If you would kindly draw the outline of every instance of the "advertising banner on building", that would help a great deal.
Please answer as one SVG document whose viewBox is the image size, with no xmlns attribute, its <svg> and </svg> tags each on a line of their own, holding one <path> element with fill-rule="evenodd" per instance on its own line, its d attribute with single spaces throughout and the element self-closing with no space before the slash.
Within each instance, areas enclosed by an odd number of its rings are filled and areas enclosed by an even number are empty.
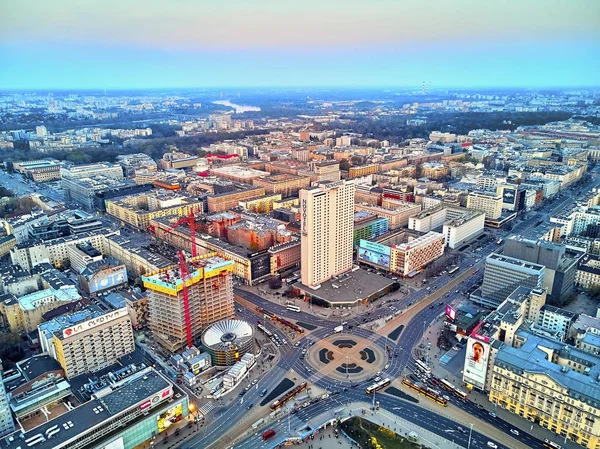
<svg viewBox="0 0 600 449">
<path fill-rule="evenodd" d="M 362 239 L 361 238 L 358 250 L 358 259 L 365 262 L 382 266 L 389 269 L 390 265 L 390 255 L 391 251 L 390 247 Z"/>
<path fill-rule="evenodd" d="M 175 423 L 181 420 L 183 416 L 183 408 L 181 402 L 179 404 L 163 413 L 157 416 L 157 420 L 158 430 L 159 433 L 165 430 L 170 426 Z"/>
<path fill-rule="evenodd" d="M 483 341 L 472 337 L 469 337 L 467 341 L 467 348 L 463 373 L 463 380 L 480 389 L 484 389 L 486 375 L 490 349 L 490 344 Z"/>
<path fill-rule="evenodd" d="M 446 315 L 450 320 L 454 321 L 456 317 L 456 312 L 451 306 L 447 305 L 446 306 Z"/>
<path fill-rule="evenodd" d="M 90 293 L 95 293 L 121 285 L 128 282 L 127 272 L 125 266 L 120 266 L 101 271 L 93 276 L 89 283 L 89 289 Z"/>
</svg>

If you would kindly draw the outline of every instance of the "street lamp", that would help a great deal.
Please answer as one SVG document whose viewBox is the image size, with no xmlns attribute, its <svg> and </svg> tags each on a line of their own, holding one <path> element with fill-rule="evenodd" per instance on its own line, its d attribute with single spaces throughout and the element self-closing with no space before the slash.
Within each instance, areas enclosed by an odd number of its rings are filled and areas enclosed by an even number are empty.
<svg viewBox="0 0 600 449">
<path fill-rule="evenodd" d="M 468 445 L 467 449 L 470 449 L 471 439 L 473 427 L 473 423 L 470 424 L 470 429 L 469 436 Z"/>
</svg>

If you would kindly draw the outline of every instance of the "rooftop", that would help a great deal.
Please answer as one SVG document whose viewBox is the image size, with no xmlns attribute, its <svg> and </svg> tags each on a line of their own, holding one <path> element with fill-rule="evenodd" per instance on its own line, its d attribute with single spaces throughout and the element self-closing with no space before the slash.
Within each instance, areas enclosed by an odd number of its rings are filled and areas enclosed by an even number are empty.
<svg viewBox="0 0 600 449">
<path fill-rule="evenodd" d="M 354 304 L 383 290 L 395 282 L 377 274 L 373 274 L 361 269 L 356 270 L 342 274 L 322 283 L 318 289 L 313 289 L 300 283 L 296 284 L 300 289 L 311 295 L 326 301 L 333 306 Z"/>
<path fill-rule="evenodd" d="M 23 296 L 18 299 L 21 308 L 26 311 L 33 311 L 38 307 L 38 303 L 48 298 L 52 298 L 57 301 L 72 302 L 79 300 L 81 297 L 75 288 L 55 289 L 50 288 Z"/>
<path fill-rule="evenodd" d="M 535 335 L 527 331 L 519 330 L 516 334 L 526 342 L 519 348 L 501 345 L 496 357 L 496 365 L 508 369 L 517 374 L 528 373 L 546 375 L 562 386 L 567 389 L 570 399 L 580 400 L 596 408 L 600 408 L 600 385 L 597 380 L 600 375 L 600 358 L 591 354 L 556 341 Z M 561 366 L 548 360 L 548 354 L 540 348 L 546 348 L 555 353 L 560 353 L 560 357 L 570 359 L 574 358 L 589 368 L 586 374 L 579 373 L 570 368 Z"/>
<path fill-rule="evenodd" d="M 490 262 L 498 262 L 511 265 L 515 267 L 520 267 L 538 272 L 544 271 L 545 267 L 541 265 L 528 262 L 518 259 L 510 257 L 495 253 L 491 253 L 486 259 L 486 264 Z"/>
</svg>

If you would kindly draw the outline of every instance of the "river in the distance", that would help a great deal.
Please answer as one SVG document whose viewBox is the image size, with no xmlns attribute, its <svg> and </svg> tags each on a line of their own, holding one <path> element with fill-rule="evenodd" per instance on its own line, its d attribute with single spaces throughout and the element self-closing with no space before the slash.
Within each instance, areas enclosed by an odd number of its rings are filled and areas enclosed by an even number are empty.
<svg viewBox="0 0 600 449">
<path fill-rule="evenodd" d="M 228 100 L 217 100 L 219 101 L 214 101 L 211 103 L 231 107 L 234 109 L 235 113 L 252 112 L 261 110 L 260 107 L 245 105 L 241 105 L 235 104 L 231 102 Z"/>
</svg>

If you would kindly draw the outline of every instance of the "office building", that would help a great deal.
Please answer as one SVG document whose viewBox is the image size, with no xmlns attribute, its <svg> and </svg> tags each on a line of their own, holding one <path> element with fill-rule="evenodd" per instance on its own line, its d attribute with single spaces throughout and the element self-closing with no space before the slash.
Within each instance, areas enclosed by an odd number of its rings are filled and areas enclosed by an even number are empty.
<svg viewBox="0 0 600 449">
<path fill-rule="evenodd" d="M 137 173 L 142 172 L 157 172 L 157 164 L 152 158 L 144 153 L 137 153 L 135 154 L 117 156 L 116 161 L 122 167 L 125 177 L 130 178 L 135 178 Z"/>
<path fill-rule="evenodd" d="M 120 165 L 107 162 L 89 164 L 81 165 L 65 164 L 61 169 L 61 178 L 68 178 L 66 177 L 78 179 L 85 178 L 89 178 L 96 175 L 102 175 L 112 179 L 119 180 L 124 179 L 123 170 Z"/>
<path fill-rule="evenodd" d="M 485 213 L 468 209 L 458 208 L 447 208 L 447 216 L 448 220 L 444 222 L 442 232 L 446 238 L 446 246 L 456 249 L 478 237 L 483 232 L 485 223 Z"/>
<path fill-rule="evenodd" d="M 494 253 L 493 253 L 486 258 L 483 280 L 479 297 L 479 293 L 471 295 L 471 299 L 487 307 L 495 308 L 501 303 L 519 286 L 535 289 L 543 288 L 546 268 L 542 265 L 536 264 Z"/>
<path fill-rule="evenodd" d="M 387 218 L 389 230 L 395 230 L 399 228 L 407 226 L 410 217 L 416 215 L 421 211 L 421 207 L 419 204 L 397 201 L 388 200 L 387 204 L 389 207 L 380 206 L 382 207 L 365 204 L 356 204 L 354 207 L 356 211 L 363 211 L 370 212 L 382 218 Z"/>
<path fill-rule="evenodd" d="M 583 251 L 572 249 L 565 246 L 541 240 L 537 241 L 526 239 L 520 236 L 512 236 L 506 239 L 502 253 L 509 257 L 545 266 L 546 270 L 544 286 L 548 291 L 548 298 L 551 303 L 562 305 L 574 292 L 574 286 L 579 262 L 584 255 Z"/>
<path fill-rule="evenodd" d="M 93 373 L 117 362 L 119 358 L 134 351 L 135 347 L 131 322 L 127 309 L 122 308 L 93 315 L 88 319 L 78 322 L 65 322 L 68 326 L 56 326 L 52 333 L 52 340 L 47 340 L 48 351 L 59 363 L 63 369 L 68 379 L 86 373 Z"/>
<path fill-rule="evenodd" d="M 525 187 L 513 184 L 498 184 L 496 187 L 496 194 L 502 198 L 502 208 L 511 211 L 518 212 L 525 209 L 525 203 L 526 191 Z"/>
<path fill-rule="evenodd" d="M 136 194 L 150 191 L 153 186 L 146 184 L 137 184 L 131 180 L 119 180 L 102 175 L 93 175 L 93 176 L 81 178 L 63 177 L 62 182 L 62 186 L 66 202 L 72 202 L 82 207 L 84 210 L 93 212 L 94 210 L 105 211 L 105 200 L 122 196 Z"/>
<path fill-rule="evenodd" d="M 368 240 L 375 239 L 388 231 L 388 219 L 384 217 L 381 218 L 370 212 L 364 211 L 359 211 L 354 214 L 354 224 L 353 243 L 353 247 L 357 247 L 361 239 Z"/>
<path fill-rule="evenodd" d="M 255 187 L 244 184 L 237 183 L 231 185 L 232 188 L 220 193 L 214 193 L 208 194 L 206 198 L 207 204 L 207 211 L 212 213 L 217 212 L 224 212 L 237 207 L 239 203 L 248 200 L 261 198 L 265 196 L 265 189 L 262 187 Z"/>
<path fill-rule="evenodd" d="M 164 154 L 161 160 L 159 160 L 158 164 L 163 170 L 172 169 L 180 169 L 194 167 L 199 164 L 202 160 L 202 158 L 185 153 L 176 151 L 174 152 L 169 152 Z"/>
<path fill-rule="evenodd" d="M 480 211 L 486 213 L 486 219 L 498 219 L 502 214 L 502 197 L 493 193 L 477 191 L 478 192 L 471 192 L 467 197 L 467 209 L 471 209 Z"/>
<path fill-rule="evenodd" d="M 270 255 L 271 274 L 275 275 L 276 274 L 292 268 L 301 267 L 301 241 L 295 239 L 290 241 L 272 246 L 267 250 Z"/>
<path fill-rule="evenodd" d="M 409 218 L 408 225 L 408 229 L 423 232 L 427 232 L 442 228 L 443 224 L 447 219 L 447 207 L 440 205 L 435 207 L 423 210 L 423 211 Z"/>
<path fill-rule="evenodd" d="M 379 168 L 378 164 L 366 164 L 368 165 L 357 166 L 353 166 L 349 168 L 348 175 L 349 178 L 357 178 L 369 175 L 370 174 L 375 174 L 378 172 Z"/>
<path fill-rule="evenodd" d="M 232 270 L 234 262 L 227 260 L 210 253 L 188 261 L 189 279 L 186 283 L 189 303 L 185 305 L 182 277 L 179 266 L 175 266 L 142 276 L 143 285 L 148 291 L 149 326 L 158 342 L 172 353 L 187 346 L 188 336 L 195 340 L 209 326 L 218 321 L 233 318 L 234 314 Z"/>
<path fill-rule="evenodd" d="M 302 284 L 311 288 L 331 278 L 352 268 L 353 252 L 354 202 L 355 185 L 350 181 L 339 181 L 334 183 L 324 184 L 312 189 L 300 191 L 301 211 Z"/>
<path fill-rule="evenodd" d="M 44 182 L 58 180 L 61 178 L 61 162 L 54 159 L 45 159 L 41 160 L 21 162 L 14 162 L 13 167 L 14 171 L 22 174 L 36 182 Z"/>
</svg>

